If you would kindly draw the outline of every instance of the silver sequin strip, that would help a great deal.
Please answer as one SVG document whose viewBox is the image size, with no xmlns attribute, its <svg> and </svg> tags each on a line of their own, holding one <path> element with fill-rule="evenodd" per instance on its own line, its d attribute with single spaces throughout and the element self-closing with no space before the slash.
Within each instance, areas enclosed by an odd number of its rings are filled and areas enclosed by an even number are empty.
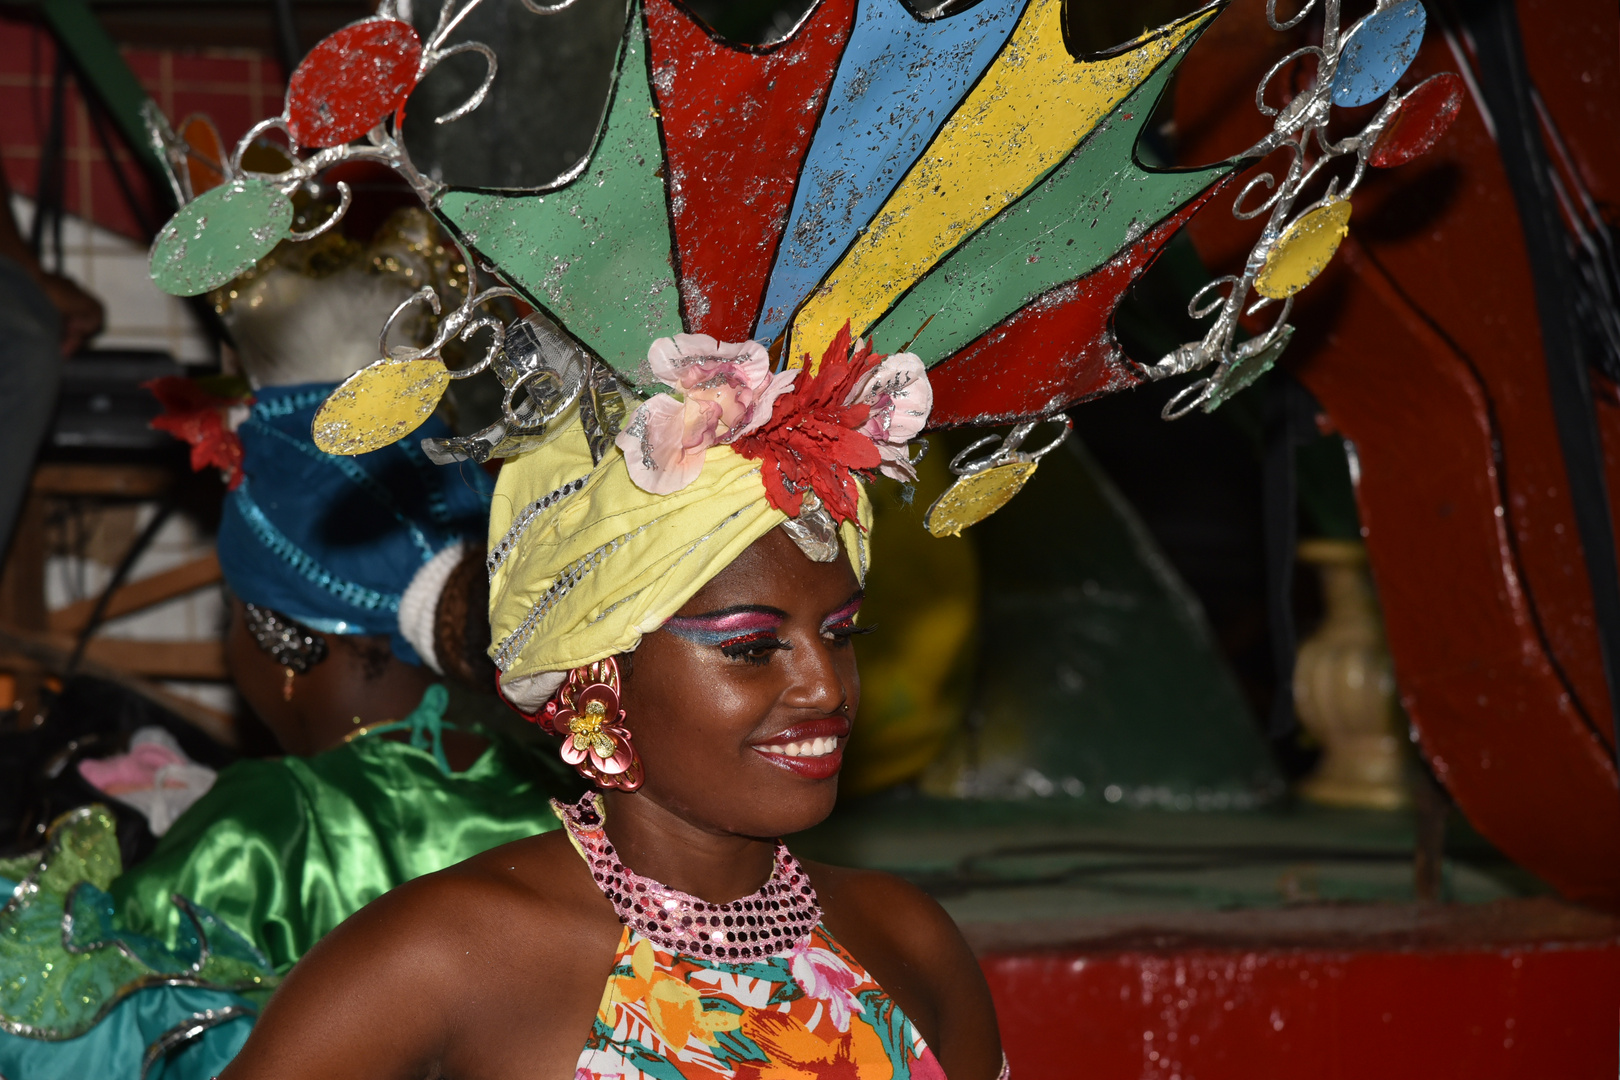
<svg viewBox="0 0 1620 1080">
<path fill-rule="evenodd" d="M 500 643 L 494 655 L 494 663 L 504 673 L 527 643 L 540 619 L 586 575 L 627 541 L 662 519 L 658 517 L 634 531 L 601 546 L 568 566 L 529 612 L 521 624 Z M 536 513 L 582 487 L 586 478 L 581 478 L 526 507 L 518 523 L 513 526 L 496 550 L 504 557 L 521 530 Z M 740 517 L 744 510 L 734 512 L 697 540 L 675 562 L 674 566 L 692 554 Z M 609 611 L 627 602 L 637 593 L 611 604 Z M 497 563 L 493 552 L 490 557 L 492 576 Z M 605 610 L 595 622 L 607 615 Z"/>
<path fill-rule="evenodd" d="M 527 505 L 495 547 L 489 552 L 486 562 L 488 573 L 491 579 L 529 526 L 540 513 L 560 503 L 564 498 L 581 490 L 588 479 L 588 475 L 570 482 Z"/>
<path fill-rule="evenodd" d="M 596 618 L 590 620 L 590 625 L 595 625 L 606 619 L 617 609 L 635 600 L 643 590 L 638 590 L 605 607 Z"/>
<path fill-rule="evenodd" d="M 671 570 L 706 544 L 741 516 L 747 508 L 745 507 L 734 512 L 720 522 L 709 532 L 698 539 L 669 566 Z"/>
<path fill-rule="evenodd" d="M 531 609 L 521 624 L 500 643 L 493 657 L 496 666 L 503 672 L 507 670 L 527 643 L 540 620 L 546 616 L 552 607 L 607 558 L 630 540 L 662 519 L 652 520 L 631 533 L 618 537 L 594 550 L 566 567 Z"/>
</svg>

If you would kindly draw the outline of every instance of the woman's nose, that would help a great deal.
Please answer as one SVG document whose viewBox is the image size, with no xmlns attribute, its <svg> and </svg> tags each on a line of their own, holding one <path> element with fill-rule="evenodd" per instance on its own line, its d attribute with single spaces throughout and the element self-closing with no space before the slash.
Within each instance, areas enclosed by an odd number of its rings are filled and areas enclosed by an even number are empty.
<svg viewBox="0 0 1620 1080">
<path fill-rule="evenodd" d="M 839 711 L 849 699 L 849 689 L 845 683 L 843 667 L 826 642 L 818 634 L 812 642 L 800 645 L 787 654 L 793 657 L 793 683 L 784 699 L 788 704 L 829 714 Z"/>
</svg>

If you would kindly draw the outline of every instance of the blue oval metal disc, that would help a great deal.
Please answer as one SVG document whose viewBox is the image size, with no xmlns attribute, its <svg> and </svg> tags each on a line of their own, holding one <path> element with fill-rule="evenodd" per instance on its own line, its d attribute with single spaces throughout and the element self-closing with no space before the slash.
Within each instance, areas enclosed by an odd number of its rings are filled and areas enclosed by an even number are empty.
<svg viewBox="0 0 1620 1080">
<path fill-rule="evenodd" d="M 1332 103 L 1339 106 L 1352 107 L 1367 104 L 1389 91 L 1415 59 L 1424 35 L 1426 16 L 1420 0 L 1403 0 L 1368 15 L 1352 28 L 1342 48 L 1332 85 Z"/>
</svg>

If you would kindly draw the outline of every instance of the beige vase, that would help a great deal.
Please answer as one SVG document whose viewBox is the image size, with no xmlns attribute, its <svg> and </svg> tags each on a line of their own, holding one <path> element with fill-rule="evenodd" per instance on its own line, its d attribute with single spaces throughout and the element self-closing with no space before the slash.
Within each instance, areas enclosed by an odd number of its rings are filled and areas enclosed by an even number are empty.
<svg viewBox="0 0 1620 1080">
<path fill-rule="evenodd" d="M 1321 579 L 1325 610 L 1324 622 L 1299 646 L 1293 682 L 1295 707 L 1301 723 L 1319 742 L 1325 751 L 1316 771 L 1299 787 L 1301 796 L 1318 804 L 1340 807 L 1396 809 L 1409 803 L 1408 786 L 1405 782 L 1393 669 L 1366 563 L 1366 550 L 1360 541 L 1312 539 L 1299 544 L 1299 561 L 1316 567 Z"/>
</svg>

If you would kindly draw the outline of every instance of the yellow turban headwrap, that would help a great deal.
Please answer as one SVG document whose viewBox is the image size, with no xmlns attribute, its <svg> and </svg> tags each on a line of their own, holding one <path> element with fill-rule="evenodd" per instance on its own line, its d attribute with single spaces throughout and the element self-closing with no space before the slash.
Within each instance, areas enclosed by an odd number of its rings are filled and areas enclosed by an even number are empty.
<svg viewBox="0 0 1620 1080">
<path fill-rule="evenodd" d="M 742 457 L 726 444 L 708 448 L 699 477 L 675 493 L 652 494 L 633 483 L 622 453 L 611 446 L 595 466 L 576 413 L 558 419 L 548 442 L 503 464 L 493 497 L 489 538 L 491 655 L 502 674 L 502 690 L 517 706 L 533 712 L 546 702 L 569 669 L 633 649 L 757 539 L 789 519 L 768 503 L 759 462 Z M 859 493 L 858 521 L 842 524 L 839 538 L 859 580 L 865 583 L 871 510 L 863 486 Z"/>
</svg>

